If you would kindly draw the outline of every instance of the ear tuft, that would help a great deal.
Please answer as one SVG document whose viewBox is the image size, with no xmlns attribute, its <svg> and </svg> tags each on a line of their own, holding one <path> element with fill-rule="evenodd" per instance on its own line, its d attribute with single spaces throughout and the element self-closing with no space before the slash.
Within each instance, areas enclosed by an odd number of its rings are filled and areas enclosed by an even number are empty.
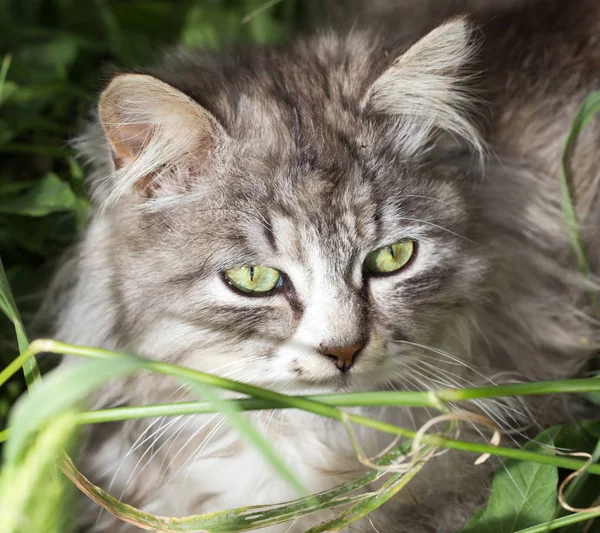
<svg viewBox="0 0 600 533">
<path fill-rule="evenodd" d="M 421 149 L 434 130 L 440 130 L 465 141 L 480 155 L 485 149 L 477 127 L 469 120 L 478 100 L 467 87 L 469 76 L 466 70 L 476 50 L 472 40 L 472 29 L 465 18 L 456 18 L 439 26 L 425 36 L 400 56 L 394 62 L 372 85 L 364 100 L 364 107 L 373 112 L 403 117 L 401 137 L 404 148 L 411 152 Z"/>
<path fill-rule="evenodd" d="M 224 130 L 212 115 L 188 96 L 166 83 L 148 75 L 138 74 L 123 74 L 115 77 L 101 95 L 98 108 L 100 121 L 110 145 L 115 169 L 114 182 L 106 202 L 113 203 L 128 190 L 137 187 L 145 196 L 172 195 L 183 192 L 189 185 L 189 181 L 207 169 L 214 160 L 217 150 L 226 138 Z"/>
</svg>

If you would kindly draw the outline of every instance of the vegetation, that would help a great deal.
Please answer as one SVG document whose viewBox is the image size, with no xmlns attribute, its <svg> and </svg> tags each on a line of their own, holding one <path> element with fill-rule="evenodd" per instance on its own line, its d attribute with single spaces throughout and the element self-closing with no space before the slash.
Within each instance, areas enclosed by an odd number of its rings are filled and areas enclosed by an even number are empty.
<svg viewBox="0 0 600 533">
<path fill-rule="evenodd" d="M 67 142 L 79 128 L 112 65 L 130 65 L 148 62 L 161 48 L 178 43 L 194 46 L 217 46 L 226 41 L 270 42 L 285 39 L 309 9 L 299 1 L 229 0 L 90 0 L 0 0 L 0 251 L 6 270 L 0 265 L 0 309 L 8 319 L 0 321 L 0 442 L 4 442 L 0 475 L 0 532 L 5 533 L 37 532 L 65 533 L 72 529 L 71 503 L 77 487 L 98 503 L 146 528 L 176 532 L 205 530 L 213 532 L 243 531 L 286 521 L 323 509 L 335 509 L 337 517 L 311 529 L 310 533 L 334 531 L 362 517 L 397 494 L 435 453 L 447 448 L 507 458 L 494 480 L 490 501 L 467 525 L 462 533 L 530 533 L 557 530 L 566 533 L 600 530 L 597 496 L 600 492 L 600 420 L 548 429 L 521 450 L 499 446 L 492 435 L 490 445 L 457 440 L 455 430 L 462 419 L 481 422 L 466 414 L 451 411 L 449 404 L 484 398 L 551 393 L 579 393 L 600 404 L 600 380 L 596 378 L 436 392 L 401 392 L 292 397 L 169 364 L 153 362 L 136 356 L 42 340 L 29 344 L 24 324 L 30 324 L 57 259 L 85 225 L 88 209 L 82 170 Z M 289 503 L 265 502 L 263 506 L 175 519 L 149 515 L 115 500 L 81 476 L 63 450 L 69 451 L 79 425 L 163 415 L 203 413 L 223 411 L 230 423 L 261 451 L 274 468 L 297 489 L 298 499 Z M 294 465 L 285 464 L 240 412 L 247 410 L 292 407 L 335 419 L 346 426 L 351 440 L 356 423 L 402 437 L 397 446 L 378 459 L 360 480 L 310 496 L 294 477 Z M 81 402 L 106 380 L 142 370 L 160 372 L 194 385 L 199 402 L 113 409 L 85 412 Z M 343 407 L 359 405 L 393 405 L 426 406 L 440 411 L 439 432 L 416 432 L 346 412 Z M 577 259 L 584 272 L 587 266 L 568 192 L 568 177 L 563 164 L 564 210 Z M 88 359 L 85 364 L 40 376 L 37 361 L 44 367 L 46 352 L 67 353 Z M 600 94 L 591 95 L 583 106 L 566 141 L 576 142 L 577 134 L 599 107 Z M 234 390 L 248 397 L 241 400 L 219 400 L 218 389 Z M 361 495 L 359 488 L 379 479 L 380 490 Z M 564 487 L 569 472 L 580 472 Z M 569 455 L 569 451 L 584 452 L 586 457 Z M 57 465 L 65 475 L 57 475 Z"/>
</svg>

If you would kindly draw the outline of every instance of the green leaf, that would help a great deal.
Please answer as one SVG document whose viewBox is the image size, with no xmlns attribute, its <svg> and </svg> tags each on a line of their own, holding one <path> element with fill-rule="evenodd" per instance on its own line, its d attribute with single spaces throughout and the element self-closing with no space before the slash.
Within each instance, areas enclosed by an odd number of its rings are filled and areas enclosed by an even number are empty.
<svg viewBox="0 0 600 533">
<path fill-rule="evenodd" d="M 76 197 L 68 183 L 64 182 L 55 174 L 50 172 L 32 188 L 24 194 L 13 198 L 3 199 L 0 203 L 0 214 L 23 215 L 37 217 L 44 216 L 54 212 L 74 210 L 77 202 Z"/>
<path fill-rule="evenodd" d="M 65 78 L 67 69 L 73 64 L 77 57 L 79 49 L 77 41 L 69 36 L 63 34 L 43 43 L 35 44 L 29 46 L 21 47 L 15 55 L 15 63 L 18 61 L 28 66 L 35 80 L 47 80 L 57 78 Z"/>
<path fill-rule="evenodd" d="M 546 522 L 553 518 L 557 497 L 558 472 L 557 467 L 522 461 L 508 460 L 494 477 L 491 496 L 486 508 L 473 518 L 460 533 L 510 533 Z M 550 428 L 525 446 L 527 450 L 551 454 L 554 439 L 559 432 L 559 428 Z"/>
</svg>

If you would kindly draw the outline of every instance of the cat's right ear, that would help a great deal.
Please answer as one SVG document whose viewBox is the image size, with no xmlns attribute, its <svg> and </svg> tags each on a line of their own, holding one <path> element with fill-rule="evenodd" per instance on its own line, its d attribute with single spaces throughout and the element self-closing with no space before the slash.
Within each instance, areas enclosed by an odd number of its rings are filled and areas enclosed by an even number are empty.
<svg viewBox="0 0 600 533">
<path fill-rule="evenodd" d="M 374 81 L 363 100 L 362 105 L 367 112 L 398 117 L 397 139 L 407 153 L 416 153 L 426 146 L 445 144 L 448 139 L 467 144 L 478 153 L 484 150 L 478 129 L 472 119 L 474 109 L 479 102 L 477 97 L 469 87 L 473 68 L 471 64 L 477 47 L 471 25 L 465 18 L 459 17 L 442 24 L 423 37 L 402 54 Z"/>
<path fill-rule="evenodd" d="M 116 174 L 106 201 L 113 202 L 126 192 L 132 190 L 145 198 L 176 195 L 185 192 L 204 174 L 212 170 L 227 140 L 227 135 L 223 128 L 209 112 L 192 99 L 174 87 L 150 75 L 138 74 L 122 74 L 115 77 L 101 95 L 98 108 L 100 121 L 109 144 Z"/>
</svg>

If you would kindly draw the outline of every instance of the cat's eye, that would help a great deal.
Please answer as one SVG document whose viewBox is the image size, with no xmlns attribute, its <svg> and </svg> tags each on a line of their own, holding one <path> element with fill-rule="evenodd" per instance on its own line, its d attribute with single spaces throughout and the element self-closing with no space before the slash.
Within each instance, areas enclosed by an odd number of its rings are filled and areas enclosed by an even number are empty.
<svg viewBox="0 0 600 533">
<path fill-rule="evenodd" d="M 242 292 L 254 295 L 259 295 L 267 293 L 280 287 L 283 283 L 283 279 L 280 272 L 273 268 L 261 266 L 243 266 L 225 270 L 224 275 L 225 279 L 228 284 Z"/>
<path fill-rule="evenodd" d="M 406 240 L 400 242 L 385 246 L 374 251 L 368 254 L 364 262 L 365 270 L 369 273 L 375 275 L 380 275 L 389 274 L 398 271 L 408 264 L 410 260 L 413 256 L 415 251 L 415 242 L 411 240 Z"/>
</svg>

